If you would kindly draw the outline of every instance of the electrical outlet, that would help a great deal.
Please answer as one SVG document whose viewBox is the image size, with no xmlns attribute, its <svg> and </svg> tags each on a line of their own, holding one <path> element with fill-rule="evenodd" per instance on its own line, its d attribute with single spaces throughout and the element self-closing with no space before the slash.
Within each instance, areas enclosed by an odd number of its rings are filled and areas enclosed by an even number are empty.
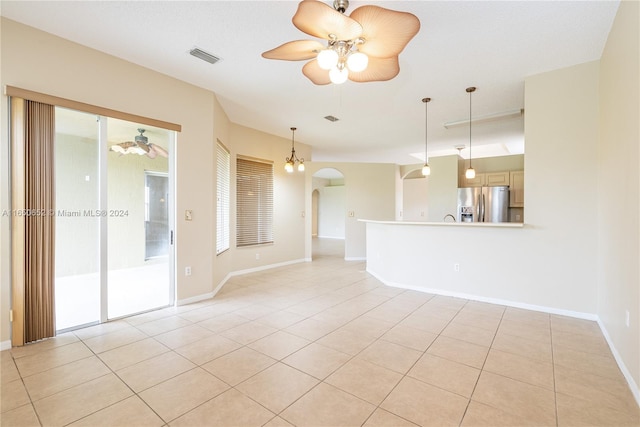
<svg viewBox="0 0 640 427">
<path fill-rule="evenodd" d="M 348 211 L 348 216 L 350 217 L 354 217 L 355 215 L 354 211 Z"/>
<path fill-rule="evenodd" d="M 627 328 L 630 327 L 630 314 L 629 310 L 626 310 L 625 321 L 626 326 Z"/>
<path fill-rule="evenodd" d="M 258 253 L 256 253 L 255 258 L 256 260 L 260 260 L 260 254 Z"/>
<path fill-rule="evenodd" d="M 301 217 L 303 217 L 304 219 L 305 215 L 305 211 L 301 211 Z"/>
<path fill-rule="evenodd" d="M 454 270 L 455 272 L 459 272 L 460 270 L 460 265 L 459 263 L 455 263 L 454 266 Z"/>
<path fill-rule="evenodd" d="M 192 210 L 185 210 L 185 220 L 188 221 L 192 221 L 193 217 L 193 215 Z"/>
<path fill-rule="evenodd" d="M 185 276 L 191 276 L 192 272 L 192 270 L 190 266 L 186 266 L 188 267 L 185 267 Z"/>
</svg>

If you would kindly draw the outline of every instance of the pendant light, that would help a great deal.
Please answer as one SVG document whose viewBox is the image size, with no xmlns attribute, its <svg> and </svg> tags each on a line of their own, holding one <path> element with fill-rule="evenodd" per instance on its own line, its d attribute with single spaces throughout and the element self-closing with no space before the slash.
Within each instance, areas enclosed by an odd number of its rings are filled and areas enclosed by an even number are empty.
<svg viewBox="0 0 640 427">
<path fill-rule="evenodd" d="M 286 158 L 285 169 L 288 173 L 293 173 L 295 164 L 298 163 L 298 168 L 297 166 L 298 171 L 303 172 L 305 169 L 304 163 L 304 159 L 298 159 L 295 153 L 294 144 L 294 138 L 295 132 L 297 128 L 295 127 L 291 127 L 292 135 L 292 143 L 291 156 Z"/>
<path fill-rule="evenodd" d="M 471 99 L 471 95 L 476 89 L 476 87 L 468 87 L 466 90 L 467 93 L 469 93 L 469 151 L 469 167 L 464 174 L 467 179 L 473 179 L 476 175 L 475 171 L 472 166 L 471 142 L 472 142 L 471 134 L 472 118 Z"/>
<path fill-rule="evenodd" d="M 425 177 L 430 175 L 430 167 L 428 163 L 427 139 L 428 121 L 428 104 L 431 100 L 431 98 L 423 98 L 422 101 L 425 105 L 425 161 L 424 165 L 422 169 L 422 173 Z"/>
</svg>

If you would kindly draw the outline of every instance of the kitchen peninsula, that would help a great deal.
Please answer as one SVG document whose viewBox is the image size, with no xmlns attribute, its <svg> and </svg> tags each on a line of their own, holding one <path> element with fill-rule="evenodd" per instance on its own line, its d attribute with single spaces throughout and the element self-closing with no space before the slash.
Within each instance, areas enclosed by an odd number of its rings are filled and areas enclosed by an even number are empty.
<svg viewBox="0 0 640 427">
<path fill-rule="evenodd" d="M 480 223 L 422 222 L 360 220 L 366 224 L 366 248 L 367 272 L 371 274 L 389 286 L 512 306 L 584 317 L 585 313 L 570 312 L 555 309 L 538 296 L 542 283 L 528 280 L 532 269 L 538 271 L 546 269 L 544 265 L 532 265 L 525 255 L 527 242 L 537 231 L 535 227 L 519 223 Z"/>
</svg>

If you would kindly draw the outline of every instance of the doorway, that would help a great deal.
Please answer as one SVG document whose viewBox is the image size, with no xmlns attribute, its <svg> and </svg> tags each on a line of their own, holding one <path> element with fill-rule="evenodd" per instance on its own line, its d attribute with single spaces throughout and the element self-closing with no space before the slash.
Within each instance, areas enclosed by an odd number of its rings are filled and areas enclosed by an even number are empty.
<svg viewBox="0 0 640 427">
<path fill-rule="evenodd" d="M 346 189 L 344 175 L 335 168 L 323 168 L 314 173 L 312 177 L 312 258 L 316 259 L 330 254 L 334 256 L 338 255 L 344 259 L 346 239 Z"/>
<path fill-rule="evenodd" d="M 176 132 L 128 121 L 104 117 L 56 107 L 56 269 L 55 288 L 56 310 L 56 330 L 63 331 L 167 306 L 173 303 L 174 297 L 172 229 L 173 225 L 173 169 L 171 159 Z"/>
</svg>

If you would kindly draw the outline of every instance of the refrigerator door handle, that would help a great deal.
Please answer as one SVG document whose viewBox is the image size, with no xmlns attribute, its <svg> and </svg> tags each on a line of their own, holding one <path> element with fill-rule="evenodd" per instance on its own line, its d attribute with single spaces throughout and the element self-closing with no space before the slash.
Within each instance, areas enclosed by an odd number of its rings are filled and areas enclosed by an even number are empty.
<svg viewBox="0 0 640 427">
<path fill-rule="evenodd" d="M 479 221 L 481 222 L 485 222 L 485 195 L 483 194 L 481 194 L 481 199 L 480 208 L 481 214 L 480 212 L 480 217 Z"/>
</svg>

